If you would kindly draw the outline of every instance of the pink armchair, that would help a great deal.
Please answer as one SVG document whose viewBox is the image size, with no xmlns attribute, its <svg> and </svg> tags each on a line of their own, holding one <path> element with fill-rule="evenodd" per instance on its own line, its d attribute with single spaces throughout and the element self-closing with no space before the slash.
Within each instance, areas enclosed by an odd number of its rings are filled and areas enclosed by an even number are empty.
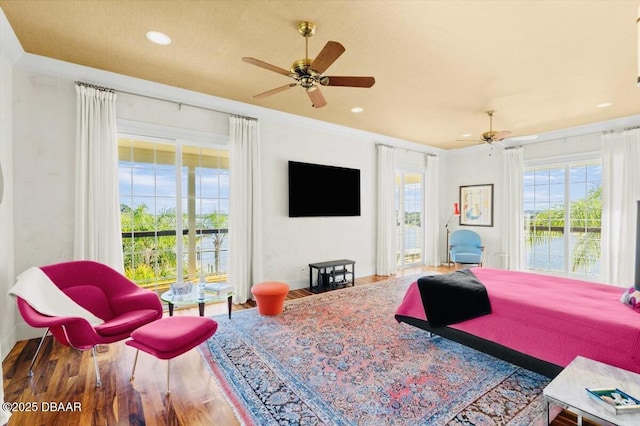
<svg viewBox="0 0 640 426">
<path fill-rule="evenodd" d="M 33 375 L 33 367 L 43 342 L 49 331 L 60 343 L 81 350 L 92 350 L 96 374 L 96 387 L 101 387 L 101 382 L 96 353 L 96 345 L 112 343 L 130 337 L 131 332 L 144 325 L 162 317 L 162 303 L 155 293 L 141 288 L 121 274 L 106 265 L 90 261 L 73 261 L 40 267 L 56 286 L 79 305 L 104 321 L 104 323 L 94 326 L 84 319 L 76 317 L 55 317 L 43 315 L 34 309 L 22 298 L 17 297 L 17 306 L 25 322 L 34 327 L 48 328 L 40 342 L 30 366 L 29 376 Z"/>
</svg>

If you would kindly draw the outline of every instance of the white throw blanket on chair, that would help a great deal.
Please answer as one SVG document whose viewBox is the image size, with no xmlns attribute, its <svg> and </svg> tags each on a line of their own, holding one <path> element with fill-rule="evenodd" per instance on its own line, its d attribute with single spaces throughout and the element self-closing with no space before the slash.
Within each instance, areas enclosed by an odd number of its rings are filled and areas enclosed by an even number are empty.
<svg viewBox="0 0 640 426">
<path fill-rule="evenodd" d="M 8 294 L 12 296 L 17 296 L 25 300 L 30 306 L 43 315 L 58 317 L 78 317 L 86 319 L 91 325 L 98 325 L 105 322 L 97 317 L 74 301 L 59 289 L 41 269 L 36 267 L 31 267 L 18 276 L 16 284 L 9 290 Z"/>
</svg>

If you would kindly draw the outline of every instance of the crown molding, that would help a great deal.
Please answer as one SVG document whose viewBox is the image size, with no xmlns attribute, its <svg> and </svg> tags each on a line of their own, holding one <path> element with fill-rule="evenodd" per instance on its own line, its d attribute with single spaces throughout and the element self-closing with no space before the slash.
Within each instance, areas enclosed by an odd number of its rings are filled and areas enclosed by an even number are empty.
<svg viewBox="0 0 640 426">
<path fill-rule="evenodd" d="M 24 53 L 24 51 L 19 41 L 5 15 L 1 7 L 0 9 L 0 51 L 8 60 L 11 64 L 15 64 Z"/>
</svg>

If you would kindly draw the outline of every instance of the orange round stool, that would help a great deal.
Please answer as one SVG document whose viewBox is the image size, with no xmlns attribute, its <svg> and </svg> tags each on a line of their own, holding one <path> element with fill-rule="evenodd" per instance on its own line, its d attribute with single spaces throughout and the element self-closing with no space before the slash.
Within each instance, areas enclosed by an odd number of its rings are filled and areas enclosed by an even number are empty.
<svg viewBox="0 0 640 426">
<path fill-rule="evenodd" d="M 266 282 L 262 282 L 255 285 L 250 289 L 255 298 L 260 315 L 276 315 L 282 313 L 284 301 L 289 291 L 289 285 L 283 282 L 270 281 Z"/>
</svg>

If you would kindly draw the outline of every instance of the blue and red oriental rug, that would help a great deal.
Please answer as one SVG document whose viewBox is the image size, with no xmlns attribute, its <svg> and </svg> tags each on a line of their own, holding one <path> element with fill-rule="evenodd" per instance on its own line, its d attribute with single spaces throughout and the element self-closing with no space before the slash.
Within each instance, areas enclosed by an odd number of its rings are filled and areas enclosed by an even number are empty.
<svg viewBox="0 0 640 426">
<path fill-rule="evenodd" d="M 440 337 L 429 338 L 425 331 L 395 321 L 394 314 L 410 282 L 418 277 L 405 277 L 321 294 L 287 302 L 281 315 L 270 317 L 260 316 L 255 309 L 234 312 L 231 321 L 224 315 L 215 318 L 219 323 L 218 332 L 200 349 L 243 424 L 250 425 L 536 425 L 542 423 L 542 390 L 548 382 L 547 378 Z"/>
</svg>

